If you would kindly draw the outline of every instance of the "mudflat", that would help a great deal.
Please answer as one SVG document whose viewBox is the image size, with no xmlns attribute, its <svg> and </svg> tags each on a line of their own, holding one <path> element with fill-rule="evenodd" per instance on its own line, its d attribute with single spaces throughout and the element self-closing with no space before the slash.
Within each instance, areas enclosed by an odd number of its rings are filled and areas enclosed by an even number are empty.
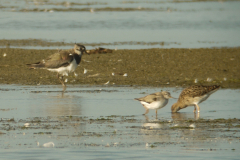
<svg viewBox="0 0 240 160">
<path fill-rule="evenodd" d="M 211 85 L 212 84 L 219 84 L 224 88 L 240 88 L 240 48 L 214 48 L 208 49 L 204 48 L 196 49 L 158 49 L 123 50 L 113 50 L 113 53 L 83 55 L 81 63 L 75 72 L 78 76 L 71 74 L 67 77 L 67 85 L 72 84 L 102 85 L 108 82 L 108 85 L 155 86 L 159 87 L 164 86 L 174 87 L 177 86 L 185 86 L 197 84 Z M 37 62 L 47 57 L 52 54 L 57 52 L 57 50 L 26 49 L 12 48 L 0 48 L 0 84 L 42 85 L 60 85 L 59 81 L 56 77 L 56 73 L 41 69 L 36 70 L 30 69 L 25 64 Z M 88 71 L 84 75 L 84 67 Z"/>
</svg>

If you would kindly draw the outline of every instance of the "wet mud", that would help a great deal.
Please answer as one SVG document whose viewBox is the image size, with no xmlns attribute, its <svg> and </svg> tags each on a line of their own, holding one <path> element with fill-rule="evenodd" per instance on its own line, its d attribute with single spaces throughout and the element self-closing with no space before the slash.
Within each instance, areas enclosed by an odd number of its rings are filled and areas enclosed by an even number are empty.
<svg viewBox="0 0 240 160">
<path fill-rule="evenodd" d="M 240 126 L 239 124 L 240 120 L 235 118 L 231 119 L 188 119 L 182 120 L 177 118 L 178 116 L 174 115 L 172 120 L 140 120 L 134 116 L 123 116 L 113 115 L 111 116 L 102 116 L 96 119 L 86 116 L 67 116 L 49 117 L 45 118 L 41 117 L 37 117 L 25 119 L 15 120 L 14 118 L 10 119 L 1 119 L 0 123 L 1 125 L 0 129 L 1 129 L 0 135 L 5 136 L 9 135 L 5 135 L 13 132 L 18 135 L 22 139 L 21 135 L 28 137 L 44 137 L 49 136 L 53 139 L 57 139 L 60 140 L 68 138 L 69 144 L 60 143 L 56 145 L 57 148 L 70 147 L 130 147 L 145 146 L 148 148 L 171 146 L 176 146 L 192 150 L 221 150 L 226 148 L 213 146 L 208 143 L 217 144 L 216 142 L 224 143 L 237 141 L 239 144 L 239 133 Z M 24 144 L 19 143 L 19 145 L 24 145 L 24 147 L 35 147 L 40 144 L 36 140 L 36 143 L 26 141 Z M 198 147 L 191 148 L 191 144 L 204 144 L 209 147 L 200 148 Z M 7 149 L 12 147 L 5 144 L 1 146 Z M 234 150 L 238 149 L 233 146 L 225 150 Z M 109 137 L 113 137 L 111 142 L 105 141 L 105 138 L 109 139 Z M 145 138 L 149 143 L 144 142 Z M 71 131 L 75 132 L 66 132 L 66 130 Z M 144 141 L 139 141 L 140 138 Z"/>
<path fill-rule="evenodd" d="M 239 75 L 240 66 L 239 62 L 240 58 L 240 48 L 214 48 L 212 49 L 151 49 L 129 50 L 115 50 L 111 53 L 99 54 L 83 55 L 82 60 L 76 71 L 77 76 L 70 74 L 67 78 L 66 76 L 67 85 L 71 84 L 110 85 L 151 86 L 169 86 L 173 87 L 180 86 L 186 86 L 196 84 L 202 84 L 207 85 L 218 84 L 225 88 L 240 88 L 240 73 Z M 8 48 L 2 48 L 0 51 L 0 84 L 43 85 L 61 85 L 55 74 L 46 70 L 38 70 L 28 69 L 25 64 L 37 62 L 58 51 L 56 50 L 47 50 Z"/>
</svg>

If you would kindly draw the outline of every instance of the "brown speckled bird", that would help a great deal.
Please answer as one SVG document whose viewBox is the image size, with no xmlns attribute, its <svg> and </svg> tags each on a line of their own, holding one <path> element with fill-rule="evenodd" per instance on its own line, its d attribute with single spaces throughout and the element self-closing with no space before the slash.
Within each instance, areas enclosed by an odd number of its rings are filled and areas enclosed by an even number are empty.
<svg viewBox="0 0 240 160">
<path fill-rule="evenodd" d="M 194 112 L 200 112 L 200 107 L 197 105 L 204 101 L 213 93 L 217 91 L 220 87 L 219 85 L 208 86 L 196 85 L 195 86 L 191 86 L 187 88 L 184 89 L 181 93 L 177 102 L 178 103 L 173 104 L 171 108 L 172 113 L 173 112 L 177 112 L 180 110 L 185 108 L 189 106 L 194 106 Z"/>
</svg>

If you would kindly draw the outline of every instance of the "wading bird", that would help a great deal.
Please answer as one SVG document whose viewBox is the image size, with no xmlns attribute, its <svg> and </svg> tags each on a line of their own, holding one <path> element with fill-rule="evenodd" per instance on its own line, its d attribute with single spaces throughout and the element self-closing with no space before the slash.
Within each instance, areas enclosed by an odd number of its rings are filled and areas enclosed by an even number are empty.
<svg viewBox="0 0 240 160">
<path fill-rule="evenodd" d="M 148 113 L 149 111 L 149 109 L 155 109 L 156 111 L 155 110 L 156 114 L 156 118 L 157 116 L 157 110 L 162 108 L 167 105 L 168 101 L 168 99 L 173 98 L 170 94 L 170 93 L 166 91 L 161 91 L 163 92 L 157 92 L 146 96 L 141 98 L 136 98 L 134 99 L 140 101 L 140 102 L 146 110 L 144 114 L 144 115 Z"/>
<path fill-rule="evenodd" d="M 200 107 L 197 105 L 204 101 L 213 93 L 217 91 L 220 87 L 219 85 L 207 86 L 198 85 L 194 85 L 184 89 L 181 93 L 178 99 L 177 103 L 173 104 L 171 108 L 172 113 L 173 112 L 177 112 L 180 110 L 185 108 L 189 106 L 194 106 L 194 112 L 200 112 Z"/>
</svg>

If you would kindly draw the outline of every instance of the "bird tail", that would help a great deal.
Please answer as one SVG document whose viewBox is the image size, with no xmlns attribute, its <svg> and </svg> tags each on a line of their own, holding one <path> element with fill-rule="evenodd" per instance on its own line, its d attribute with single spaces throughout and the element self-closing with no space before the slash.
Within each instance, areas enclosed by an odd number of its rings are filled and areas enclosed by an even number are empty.
<svg viewBox="0 0 240 160">
<path fill-rule="evenodd" d="M 216 90 L 220 88 L 222 86 L 218 85 L 214 85 L 210 87 L 210 90 Z"/>
<path fill-rule="evenodd" d="M 46 67 L 43 65 L 45 64 L 43 64 L 39 62 L 31 64 L 25 64 L 31 69 L 38 69 Z"/>
<path fill-rule="evenodd" d="M 209 86 L 208 89 L 209 93 L 211 94 L 217 91 L 221 86 L 219 85 L 212 85 L 214 86 Z"/>
<path fill-rule="evenodd" d="M 134 100 L 140 101 L 140 99 L 138 98 L 134 98 Z"/>
</svg>

